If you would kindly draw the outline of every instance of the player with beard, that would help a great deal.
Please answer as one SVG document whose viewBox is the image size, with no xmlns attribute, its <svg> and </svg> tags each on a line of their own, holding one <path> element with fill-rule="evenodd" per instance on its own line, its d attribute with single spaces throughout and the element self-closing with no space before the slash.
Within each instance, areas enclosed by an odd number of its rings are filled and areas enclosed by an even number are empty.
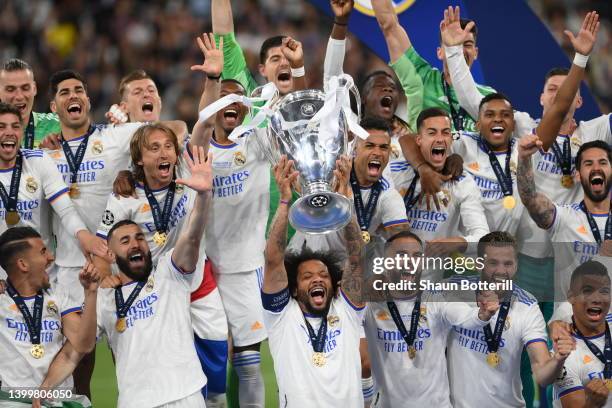
<svg viewBox="0 0 612 408">
<path fill-rule="evenodd" d="M 420 407 L 430 404 L 437 407 L 450 407 L 446 357 L 444 352 L 452 325 L 465 327 L 475 330 L 481 329 L 498 310 L 499 304 L 495 296 L 479 297 L 479 310 L 464 303 L 448 302 L 441 293 L 424 292 L 419 289 L 415 291 L 387 291 L 385 301 L 368 302 L 365 314 L 365 326 L 372 362 L 374 376 L 380 391 L 376 406 L 388 408 L 401 406 Z M 390 237 L 385 244 L 385 258 L 401 256 L 417 259 L 423 256 L 423 246 L 420 238 L 410 232 L 405 231 Z M 421 278 L 422 264 L 407 270 L 387 270 L 388 282 L 412 281 L 419 285 Z"/>
<path fill-rule="evenodd" d="M 115 224 L 108 233 L 107 239 L 112 256 L 119 269 L 120 286 L 115 289 L 103 289 L 98 300 L 98 324 L 100 335 L 105 332 L 116 358 L 116 367 L 119 390 L 118 407 L 146 407 L 159 406 L 204 407 L 204 400 L 200 391 L 206 382 L 193 343 L 193 331 L 190 319 L 189 299 L 193 283 L 201 280 L 200 250 L 212 187 L 211 156 L 206 159 L 203 147 L 194 147 L 191 156 L 184 154 L 189 169 L 188 178 L 178 178 L 174 182 L 196 192 L 192 208 L 177 238 L 175 248 L 163 254 L 154 269 L 150 249 L 144 232 L 134 221 L 124 220 Z M 163 364 L 169 355 L 173 364 Z"/>
<path fill-rule="evenodd" d="M 532 164 L 532 156 L 543 145 L 536 135 L 526 135 L 519 141 L 519 159 L 517 175 L 519 192 L 522 200 L 530 215 L 538 226 L 548 232 L 555 248 L 555 295 L 559 298 L 568 291 L 571 272 L 579 265 L 598 253 L 606 258 L 611 255 L 609 247 L 612 236 L 612 217 L 610 217 L 610 193 L 612 174 L 612 150 L 608 144 L 603 141 L 593 141 L 583 144 L 578 151 L 575 164 L 584 194 L 583 201 L 563 205 L 555 203 L 543 193 L 537 191 Z"/>
<path fill-rule="evenodd" d="M 609 324 L 606 318 L 606 314 L 610 307 L 610 279 L 608 271 L 604 265 L 595 261 L 587 261 L 574 270 L 571 276 L 570 287 L 567 295 L 571 306 L 572 335 L 575 342 L 575 349 L 566 360 L 564 365 L 563 374 L 556 379 L 554 386 L 554 406 L 566 408 L 583 407 L 611 407 L 612 403 L 608 399 L 611 379 L 612 375 L 611 368 L 606 362 L 612 359 L 612 343 Z"/>
<path fill-rule="evenodd" d="M 2 388 L 0 395 L 0 405 L 4 407 L 25 406 L 15 401 L 9 391 L 41 388 L 48 390 L 58 387 L 72 389 L 72 382 L 70 376 L 80 358 L 94 348 L 96 333 L 96 307 L 99 273 L 88 261 L 79 273 L 79 280 L 85 292 L 83 304 L 74 300 L 68 293 L 58 288 L 51 288 L 46 270 L 53 262 L 53 255 L 47 248 L 41 236 L 32 227 L 14 227 L 0 234 L 0 265 L 8 274 L 6 290 L 0 290 L 0 319 L 2 326 L 0 333 L 0 381 Z M 85 398 L 80 398 L 81 406 L 90 406 Z"/>
<path fill-rule="evenodd" d="M 522 351 L 526 348 L 536 381 L 543 386 L 551 384 L 562 371 L 563 364 L 573 347 L 573 342 L 570 336 L 565 336 L 557 342 L 554 355 L 550 354 L 547 346 L 544 320 L 536 299 L 531 294 L 512 282 L 517 270 L 517 243 L 513 236 L 506 232 L 494 231 L 481 238 L 478 244 L 478 257 L 483 260 L 483 267 L 479 275 L 464 277 L 457 275 L 449 280 L 456 282 L 465 279 L 471 282 L 484 281 L 491 283 L 507 284 L 510 280 L 512 290 L 496 290 L 501 305 L 489 324 L 478 330 L 472 330 L 462 325 L 456 325 L 452 331 L 447 350 L 451 401 L 454 407 L 499 406 L 525 406 L 521 391 L 520 367 Z M 467 377 L 466 373 L 475 373 Z"/>
<path fill-rule="evenodd" d="M 266 265 L 262 293 L 262 302 L 266 311 L 264 315 L 279 391 L 280 404 L 286 407 L 363 406 L 359 352 L 359 334 L 365 305 L 360 302 L 362 269 L 360 257 L 363 244 L 359 227 L 355 218 L 344 228 L 348 263 L 343 272 L 337 258 L 330 252 L 314 252 L 305 248 L 300 253 L 286 252 L 289 202 L 291 198 L 291 185 L 298 177 L 292 162 L 283 156 L 274 171 L 281 196 L 265 251 Z M 336 175 L 339 180 L 339 192 L 352 200 L 352 191 L 349 185 L 350 165 L 349 160 L 340 160 Z M 341 278 L 342 288 L 337 287 Z"/>
<path fill-rule="evenodd" d="M 22 122 L 27 125 L 24 130 L 25 136 L 23 140 L 23 148 L 31 149 L 38 147 L 43 138 L 49 134 L 60 132 L 60 125 L 57 115 L 52 113 L 40 113 L 32 111 L 35 97 L 37 93 L 37 88 L 32 68 L 28 63 L 19 59 L 14 58 L 6 61 L 0 70 L 0 101 L 16 106 L 19 110 Z"/>
<path fill-rule="evenodd" d="M 475 130 L 475 122 L 464 109 L 460 107 L 456 97 L 448 70 L 445 53 L 443 47 L 439 47 L 437 51 L 438 58 L 443 61 L 443 72 L 434 68 L 417 54 L 404 28 L 400 25 L 391 0 L 372 0 L 372 5 L 379 25 L 386 39 L 392 64 L 399 78 L 405 77 L 408 73 L 404 68 L 408 65 L 412 65 L 423 84 L 423 109 L 434 107 L 441 108 L 451 113 L 453 130 L 458 131 L 464 130 L 471 131 Z M 478 48 L 476 44 L 477 29 L 474 22 L 469 20 L 461 20 L 461 28 L 467 28 L 471 35 L 465 41 L 463 45 L 465 59 L 470 67 L 478 56 Z M 490 87 L 479 85 L 478 89 L 484 96 L 495 91 Z"/>
</svg>

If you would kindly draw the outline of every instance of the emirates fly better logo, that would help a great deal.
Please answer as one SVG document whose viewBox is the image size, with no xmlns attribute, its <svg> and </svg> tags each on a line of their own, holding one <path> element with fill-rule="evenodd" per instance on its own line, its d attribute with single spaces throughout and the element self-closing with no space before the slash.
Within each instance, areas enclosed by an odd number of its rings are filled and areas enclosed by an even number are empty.
<svg viewBox="0 0 612 408">
<path fill-rule="evenodd" d="M 355 0 L 355 8 L 362 13 L 371 16 L 375 16 L 372 5 L 370 0 Z M 394 0 L 392 1 L 396 14 L 399 14 L 409 8 L 416 0 Z"/>
</svg>

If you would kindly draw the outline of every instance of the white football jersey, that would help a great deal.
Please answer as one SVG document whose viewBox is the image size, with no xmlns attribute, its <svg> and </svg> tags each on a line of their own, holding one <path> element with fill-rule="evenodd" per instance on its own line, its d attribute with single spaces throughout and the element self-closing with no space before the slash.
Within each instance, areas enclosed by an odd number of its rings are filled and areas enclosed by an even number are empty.
<svg viewBox="0 0 612 408">
<path fill-rule="evenodd" d="M 77 183 L 80 193 L 79 197 L 72 199 L 78 212 L 90 231 L 96 231 L 102 218 L 109 195 L 118 172 L 122 170 L 127 170 L 130 162 L 130 142 L 133 134 L 143 123 L 127 123 L 120 125 L 95 125 L 91 130 L 85 154 L 77 175 Z M 58 221 L 56 216 L 53 220 L 54 233 L 61 244 L 57 249 L 55 263 L 61 267 L 81 267 L 84 262 L 84 257 L 76 240 Z M 66 184 L 70 186 L 70 170 L 63 149 L 48 151 L 62 175 Z M 84 137 L 70 140 L 69 144 L 74 154 Z"/>
<path fill-rule="evenodd" d="M 29 387 L 38 388 L 47 374 L 49 366 L 63 345 L 65 340 L 62 330 L 62 317 L 70 313 L 81 311 L 81 305 L 75 304 L 69 296 L 60 289 L 56 290 L 50 289 L 44 292 L 41 332 L 41 344 L 44 348 L 44 354 L 42 358 L 36 359 L 29 353 L 32 346 L 27 326 L 21 312 L 11 297 L 6 293 L 0 294 L 0 380 L 3 389 Z M 28 309 L 33 313 L 34 297 L 23 298 Z M 72 387 L 72 377 L 70 376 L 59 387 Z"/>
<path fill-rule="evenodd" d="M 98 339 L 104 333 L 108 338 L 116 360 L 116 373 L 119 392 L 118 407 L 145 408 L 161 405 L 187 397 L 201 389 L 207 382 L 196 353 L 190 315 L 190 296 L 192 280 L 201 281 L 201 273 L 185 274 L 175 266 L 171 258 L 173 249 L 164 254 L 151 274 L 150 280 L 154 286 L 145 285 L 130 308 L 127 317 L 127 329 L 120 334 L 115 327 L 117 319 L 114 289 L 100 289 L 98 296 L 97 309 Z M 135 281 L 122 287 L 123 297 L 126 301 L 135 286 Z"/>
<path fill-rule="evenodd" d="M 318 367 L 313 364 L 313 349 L 306 325 L 304 316 L 297 301 L 289 295 L 289 291 L 286 289 L 276 294 L 262 294 L 265 326 L 268 331 L 270 351 L 274 361 L 274 366 L 279 392 L 279 404 L 283 407 L 315 408 L 344 406 L 349 407 L 363 407 L 363 398 L 361 384 L 361 367 L 359 351 L 360 334 L 363 310 L 352 305 L 342 292 L 332 300 L 328 314 L 328 325 L 324 348 L 325 365 Z M 321 322 L 321 318 L 308 315 L 306 316 L 316 334 Z"/>
<path fill-rule="evenodd" d="M 364 324 L 374 380 L 380 392 L 377 407 L 387 408 L 402 407 L 421 407 L 429 405 L 437 407 L 450 407 L 449 390 L 445 352 L 448 336 L 453 324 L 462 325 L 476 329 L 481 327 L 486 323 L 478 319 L 478 309 L 463 303 L 445 302 L 441 295 L 428 292 L 422 294 L 421 315 L 414 345 L 417 351 L 416 359 L 410 359 L 407 352 L 408 346 L 394 322 L 386 302 L 370 302 L 365 313 Z M 414 298 L 403 300 L 394 300 L 406 328 L 410 329 L 412 312 L 414 305 Z"/>
<path fill-rule="evenodd" d="M 211 260 L 219 273 L 243 272 L 256 269 L 264 263 L 265 232 L 269 209 L 270 165 L 256 141 L 257 134 L 249 133 L 240 137 L 237 142 L 230 145 L 220 145 L 211 139 L 210 150 L 213 155 L 213 196 L 206 227 L 206 237 L 207 255 Z"/>
<path fill-rule="evenodd" d="M 520 288 L 515 283 L 513 297 L 498 351 L 500 362 L 498 366 L 494 368 L 488 365 L 486 360 L 488 349 L 483 329 L 473 330 L 460 326 L 454 326 L 449 339 L 447 353 L 452 405 L 457 408 L 489 407 L 516 407 L 525 405 L 522 395 L 522 388 L 520 372 L 522 349 L 533 342 L 546 342 L 546 330 L 544 320 L 536 299 L 529 293 Z M 498 316 L 498 311 L 490 320 L 490 327 L 494 331 Z"/>
</svg>

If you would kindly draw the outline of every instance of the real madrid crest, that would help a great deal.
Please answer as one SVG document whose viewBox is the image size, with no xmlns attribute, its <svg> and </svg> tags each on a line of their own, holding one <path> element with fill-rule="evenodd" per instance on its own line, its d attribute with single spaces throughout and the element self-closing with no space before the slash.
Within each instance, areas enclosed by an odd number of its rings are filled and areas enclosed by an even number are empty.
<svg viewBox="0 0 612 408">
<path fill-rule="evenodd" d="M 239 152 L 235 152 L 233 156 L 234 164 L 238 166 L 243 166 L 246 162 L 246 158 L 242 152 L 238 151 Z"/>
<path fill-rule="evenodd" d="M 399 158 L 400 153 L 399 148 L 395 145 L 391 145 L 391 156 L 394 160 L 395 159 Z"/>
<path fill-rule="evenodd" d="M 439 192 L 440 196 L 440 197 L 445 206 L 447 206 L 450 204 L 451 200 L 451 195 L 450 191 L 446 189 L 443 189 Z"/>
<path fill-rule="evenodd" d="M 510 160 L 509 166 L 510 170 L 511 173 L 516 174 L 517 172 L 517 161 L 515 160 Z"/>
<path fill-rule="evenodd" d="M 327 318 L 328 324 L 330 327 L 334 327 L 338 324 L 339 320 L 339 317 L 335 315 L 329 315 Z"/>
<path fill-rule="evenodd" d="M 420 310 L 419 322 L 424 324 L 427 323 L 426 311 L 427 311 L 426 307 L 421 305 Z"/>
<path fill-rule="evenodd" d="M 507 316 L 505 322 L 504 326 L 504 330 L 507 331 L 510 329 L 510 316 Z"/>
<path fill-rule="evenodd" d="M 154 278 L 150 276 L 148 279 L 146 284 L 145 287 L 146 292 L 150 292 L 153 290 L 154 286 Z"/>
<path fill-rule="evenodd" d="M 100 154 L 103 152 L 104 148 L 101 140 L 95 140 L 92 146 L 92 152 L 95 154 Z"/>
<path fill-rule="evenodd" d="M 571 137 L 570 140 L 571 145 L 576 146 L 574 147 L 578 148 L 582 145 L 582 141 L 581 141 L 580 137 L 574 135 L 574 136 Z"/>
<path fill-rule="evenodd" d="M 49 301 L 47 304 L 47 312 L 50 314 L 54 314 L 54 315 L 58 314 L 58 308 L 55 302 L 53 301 Z"/>
<path fill-rule="evenodd" d="M 30 193 L 34 193 L 36 192 L 38 188 L 38 184 L 34 178 L 34 177 L 29 176 L 26 180 L 26 190 Z"/>
</svg>

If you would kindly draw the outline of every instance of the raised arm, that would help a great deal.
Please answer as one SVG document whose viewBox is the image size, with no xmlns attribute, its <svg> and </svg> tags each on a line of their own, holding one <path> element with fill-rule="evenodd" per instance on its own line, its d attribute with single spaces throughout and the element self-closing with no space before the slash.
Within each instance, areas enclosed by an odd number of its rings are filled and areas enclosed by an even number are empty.
<svg viewBox="0 0 612 408">
<path fill-rule="evenodd" d="M 533 342 L 527 345 L 527 350 L 530 360 L 533 374 L 537 383 L 541 386 L 546 386 L 553 383 L 560 374 L 566 359 L 572 351 L 574 347 L 574 343 L 570 335 L 558 340 L 555 347 L 555 351 L 552 357 L 549 352 L 546 343 L 540 342 Z"/>
<path fill-rule="evenodd" d="M 334 23 L 331 34 L 331 38 L 335 40 L 339 40 L 343 41 L 346 39 L 346 35 L 348 31 L 348 23 L 351 12 L 354 6 L 354 0 L 331 0 L 330 3 L 334 17 Z"/>
<path fill-rule="evenodd" d="M 536 135 L 525 135 L 520 139 L 518 149 L 517 184 L 519 194 L 522 202 L 527 209 L 531 217 L 538 226 L 543 229 L 547 229 L 551 227 L 554 221 L 555 209 L 554 203 L 542 193 L 538 193 L 536 189 L 531 157 L 538 149 L 542 147 L 542 143 Z"/>
<path fill-rule="evenodd" d="M 395 62 L 408 50 L 412 47 L 408 34 L 400 24 L 392 3 L 391 0 L 373 0 L 371 1 L 376 17 L 377 21 L 383 33 L 389 52 L 391 62 Z"/>
<path fill-rule="evenodd" d="M 578 91 L 585 72 L 586 62 L 584 56 L 588 56 L 592 50 L 594 45 L 599 27 L 599 15 L 595 12 L 589 12 L 585 17 L 581 28 L 576 37 L 569 30 L 564 32 L 571 42 L 576 54 L 568 74 L 558 91 L 552 105 L 545 113 L 536 130 L 538 136 L 542 142 L 542 148 L 547 151 L 555 141 L 561 127 L 564 122 Z"/>
<path fill-rule="evenodd" d="M 292 71 L 296 69 L 304 69 L 304 56 L 302 43 L 290 37 L 284 37 L 282 43 L 281 50 L 283 54 L 289 62 Z M 298 76 L 292 73 L 294 84 L 293 91 L 307 89 L 307 84 L 305 75 Z"/>
<path fill-rule="evenodd" d="M 223 35 L 235 32 L 234 31 L 233 16 L 232 11 L 231 4 L 230 0 L 212 0 L 211 8 L 212 26 L 214 34 Z"/>
<path fill-rule="evenodd" d="M 329 41 L 327 46 L 324 63 L 324 89 L 327 89 L 327 83 L 332 76 L 337 76 L 343 74 L 343 67 L 346 48 L 346 35 L 348 31 L 348 20 L 353 7 L 353 0 L 331 0 L 330 3 L 334 16 L 334 23 Z"/>
<path fill-rule="evenodd" d="M 184 152 L 185 158 L 190 169 L 191 177 L 187 179 L 177 179 L 176 183 L 193 189 L 197 193 L 189 218 L 179 236 L 172 255 L 172 260 L 176 266 L 186 273 L 190 273 L 194 272 L 200 255 L 199 250 L 205 227 L 209 203 L 211 198 L 212 186 L 212 155 L 209 153 L 207 158 L 204 152 L 204 148 L 200 146 L 193 146 L 192 151 L 193 160 L 186 151 Z"/>
</svg>

